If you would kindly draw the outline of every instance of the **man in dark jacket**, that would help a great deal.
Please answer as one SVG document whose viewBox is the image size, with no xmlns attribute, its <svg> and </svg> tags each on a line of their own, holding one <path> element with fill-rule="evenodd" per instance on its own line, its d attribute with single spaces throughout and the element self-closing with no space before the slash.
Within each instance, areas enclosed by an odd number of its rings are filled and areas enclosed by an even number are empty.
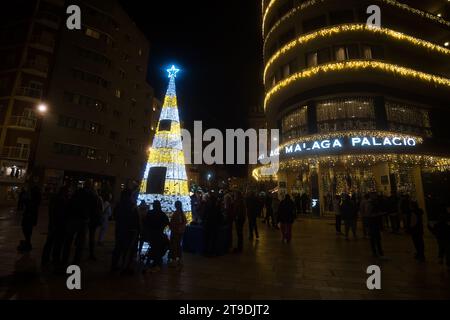
<svg viewBox="0 0 450 320">
<path fill-rule="evenodd" d="M 346 194 L 344 194 L 342 203 L 340 207 L 341 216 L 344 221 L 345 227 L 345 239 L 348 240 L 349 238 L 349 232 L 351 228 L 354 238 L 356 238 L 356 231 L 357 215 L 357 211 L 353 202 L 350 198 L 350 196 Z"/>
<path fill-rule="evenodd" d="M 204 219 L 204 226 L 205 248 L 205 254 L 208 256 L 212 256 L 218 254 L 217 240 L 220 228 L 223 221 L 218 200 L 214 193 L 211 191 L 205 204 Z"/>
<path fill-rule="evenodd" d="M 259 236 L 259 235 L 257 227 L 257 217 L 260 210 L 259 207 L 259 200 L 257 196 L 256 196 L 254 192 L 251 192 L 247 198 L 246 200 L 246 204 L 247 214 L 249 226 L 249 241 L 253 240 L 254 235 L 258 240 Z"/>
<path fill-rule="evenodd" d="M 61 259 L 61 253 L 65 235 L 67 216 L 70 200 L 70 186 L 63 186 L 59 191 L 57 195 L 53 196 L 49 204 L 49 219 L 47 239 L 43 250 L 41 264 L 46 265 L 50 260 L 51 255 L 53 259 L 53 263 L 58 264 Z"/>
<path fill-rule="evenodd" d="M 33 178 L 30 186 L 29 191 L 25 198 L 24 205 L 25 209 L 23 213 L 22 220 L 22 229 L 25 240 L 21 241 L 17 249 L 22 252 L 28 252 L 32 250 L 31 240 L 33 228 L 37 225 L 39 208 L 41 201 L 41 192 L 38 186 L 37 179 Z"/>
<path fill-rule="evenodd" d="M 411 204 L 411 217 L 410 232 L 416 251 L 415 259 L 421 262 L 425 262 L 425 248 L 423 236 L 424 232 L 423 223 L 423 214 L 424 216 L 423 210 L 419 207 L 417 202 L 413 201 Z"/>
<path fill-rule="evenodd" d="M 235 253 L 241 253 L 243 250 L 243 229 L 246 217 L 245 208 L 245 201 L 244 201 L 242 193 L 239 191 L 237 191 L 235 196 L 235 200 L 233 204 L 233 208 L 235 220 L 237 237 L 238 241 L 237 242 L 237 246 L 234 250 Z"/>
<path fill-rule="evenodd" d="M 278 219 L 280 224 L 282 236 L 282 241 L 285 242 L 290 243 L 292 236 L 292 225 L 294 221 L 295 217 L 295 204 L 287 193 L 284 200 L 281 201 L 278 212 Z"/>
</svg>

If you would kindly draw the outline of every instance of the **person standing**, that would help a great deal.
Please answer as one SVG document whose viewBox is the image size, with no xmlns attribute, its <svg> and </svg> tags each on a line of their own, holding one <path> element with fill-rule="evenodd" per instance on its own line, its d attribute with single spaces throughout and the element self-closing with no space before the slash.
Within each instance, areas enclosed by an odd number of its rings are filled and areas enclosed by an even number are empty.
<svg viewBox="0 0 450 320">
<path fill-rule="evenodd" d="M 251 242 L 255 236 L 257 240 L 258 238 L 259 240 L 259 235 L 257 225 L 257 217 L 260 209 L 259 208 L 259 201 L 257 197 L 254 192 L 250 192 L 250 193 L 247 199 L 246 204 L 247 214 L 249 226 L 249 239 Z"/>
<path fill-rule="evenodd" d="M 279 209 L 280 201 L 278 197 L 278 193 L 274 193 L 272 202 L 272 206 L 273 218 L 272 225 L 275 229 L 279 229 L 278 224 L 278 213 Z"/>
<path fill-rule="evenodd" d="M 97 191 L 94 189 L 92 181 L 88 180 L 85 185 L 86 195 L 86 202 L 87 210 L 89 214 L 89 222 L 88 226 L 89 230 L 89 260 L 96 261 L 95 253 L 96 235 L 96 231 L 100 226 L 102 222 L 102 207 L 103 209 L 102 199 L 98 195 Z"/>
<path fill-rule="evenodd" d="M 410 232 L 411 216 L 410 200 L 409 195 L 405 194 L 401 196 L 399 207 L 400 213 L 402 217 L 405 231 L 408 233 Z"/>
<path fill-rule="evenodd" d="M 367 238 L 369 234 L 369 217 L 371 214 L 372 206 L 370 200 L 370 196 L 369 194 L 365 194 L 360 204 L 360 208 L 359 210 L 362 221 L 364 238 Z"/>
<path fill-rule="evenodd" d="M 238 191 L 237 190 L 235 200 L 233 204 L 233 208 L 235 220 L 236 227 L 237 241 L 237 246 L 234 250 L 235 253 L 242 253 L 243 249 L 243 230 L 246 217 L 245 208 L 245 204 L 242 193 Z"/>
<path fill-rule="evenodd" d="M 105 195 L 106 199 L 101 199 L 102 204 L 102 208 L 101 221 L 98 240 L 98 246 L 102 246 L 108 229 L 109 221 L 112 215 L 111 202 L 110 195 Z"/>
<path fill-rule="evenodd" d="M 265 223 L 268 225 L 272 224 L 273 225 L 274 225 L 274 221 L 272 203 L 272 197 L 269 192 L 268 194 L 267 192 L 265 199 L 265 204 L 266 212 Z"/>
<path fill-rule="evenodd" d="M 135 258 L 137 247 L 137 241 L 139 230 L 139 216 L 135 202 L 134 195 L 130 189 L 127 188 L 122 191 L 120 200 L 115 209 L 116 224 L 115 233 L 115 244 L 112 255 L 112 266 L 111 268 L 112 272 L 120 270 L 125 274 L 133 274 L 132 264 Z"/>
<path fill-rule="evenodd" d="M 279 208 L 279 212 L 278 217 L 280 224 L 281 231 L 282 235 L 282 241 L 290 244 L 292 237 L 292 226 L 294 222 L 295 216 L 295 205 L 288 194 L 286 194 L 285 199 L 281 201 Z"/>
<path fill-rule="evenodd" d="M 374 257 L 383 257 L 384 255 L 381 242 L 381 217 L 383 213 L 382 210 L 382 205 L 379 201 L 379 199 L 375 193 L 372 193 L 370 202 L 371 204 L 371 209 L 368 213 L 368 224 L 370 241 L 372 252 Z"/>
<path fill-rule="evenodd" d="M 177 267 L 182 267 L 182 245 L 181 245 L 186 227 L 187 219 L 182 209 L 182 203 L 179 201 L 175 201 L 175 211 L 172 215 L 170 222 L 170 229 L 171 233 L 170 238 L 170 255 L 172 259 L 172 266 Z"/>
<path fill-rule="evenodd" d="M 204 225 L 205 247 L 205 256 L 212 256 L 216 255 L 218 251 L 217 242 L 218 235 L 220 228 L 221 222 L 221 215 L 220 208 L 218 204 L 218 200 L 216 196 L 213 192 L 210 192 L 207 199 L 205 206 L 204 217 Z"/>
<path fill-rule="evenodd" d="M 60 264 L 62 248 L 64 240 L 67 218 L 67 214 L 69 207 L 71 193 L 69 186 L 63 186 L 55 196 L 50 200 L 49 207 L 49 212 L 48 235 L 44 247 L 41 260 L 41 265 L 47 265 L 50 261 L 50 257 L 52 257 L 53 263 L 57 265 Z"/>
<path fill-rule="evenodd" d="M 341 204 L 341 197 L 338 195 L 337 194 L 334 198 L 333 203 L 333 207 L 335 214 L 335 223 L 336 233 L 340 235 L 342 234 L 342 227 L 341 229 L 342 223 L 342 219 L 340 206 Z"/>
<path fill-rule="evenodd" d="M 344 221 L 345 227 L 345 239 L 349 241 L 349 231 L 351 230 L 354 238 L 356 239 L 356 234 L 357 212 L 353 202 L 350 198 L 346 193 L 343 197 L 343 200 L 340 209 L 341 214 Z"/>
<path fill-rule="evenodd" d="M 28 252 L 32 250 L 31 240 L 33 228 L 37 225 L 39 208 L 41 203 L 41 191 L 38 185 L 37 177 L 33 177 L 29 190 L 24 202 L 24 210 L 22 218 L 22 229 L 25 240 L 21 241 L 17 249 L 21 252 Z"/>
<path fill-rule="evenodd" d="M 234 214 L 232 206 L 233 198 L 231 192 L 227 191 L 226 192 L 223 199 L 223 210 L 227 227 L 227 236 L 228 234 L 227 248 L 229 251 L 232 247 L 233 241 L 233 230 Z"/>
<path fill-rule="evenodd" d="M 421 262 L 425 262 L 425 248 L 423 236 L 424 231 L 423 228 L 423 210 L 419 207 L 417 202 L 413 201 L 411 204 L 411 214 L 410 233 L 416 250 L 415 259 Z"/>
</svg>

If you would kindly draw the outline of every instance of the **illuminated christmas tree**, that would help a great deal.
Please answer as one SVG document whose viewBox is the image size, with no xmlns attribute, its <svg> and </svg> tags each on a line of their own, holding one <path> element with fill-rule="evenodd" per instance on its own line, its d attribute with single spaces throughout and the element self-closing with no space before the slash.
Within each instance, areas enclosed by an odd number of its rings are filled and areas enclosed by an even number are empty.
<svg viewBox="0 0 450 320">
<path fill-rule="evenodd" d="M 175 209 L 174 205 L 177 200 L 181 201 L 183 205 L 183 209 L 187 216 L 189 221 L 191 220 L 191 207 L 182 141 L 181 136 L 181 131 L 177 101 L 175 82 L 176 75 L 179 70 L 173 66 L 167 70 L 170 79 L 168 89 L 165 98 L 157 128 L 152 145 L 141 185 L 138 201 L 144 200 L 151 208 L 154 201 L 157 200 L 161 201 L 163 211 L 168 214 L 172 213 Z"/>
</svg>

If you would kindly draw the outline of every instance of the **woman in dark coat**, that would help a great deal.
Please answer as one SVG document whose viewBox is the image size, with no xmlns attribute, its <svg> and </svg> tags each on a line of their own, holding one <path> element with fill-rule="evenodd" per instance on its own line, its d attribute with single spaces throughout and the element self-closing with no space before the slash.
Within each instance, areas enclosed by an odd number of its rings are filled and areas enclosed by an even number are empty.
<svg viewBox="0 0 450 320">
<path fill-rule="evenodd" d="M 294 221 L 295 215 L 295 204 L 291 199 L 289 195 L 286 195 L 284 200 L 281 201 L 278 212 L 278 222 L 279 220 L 282 236 L 282 241 L 285 242 L 290 243 L 292 236 L 292 226 Z"/>
</svg>

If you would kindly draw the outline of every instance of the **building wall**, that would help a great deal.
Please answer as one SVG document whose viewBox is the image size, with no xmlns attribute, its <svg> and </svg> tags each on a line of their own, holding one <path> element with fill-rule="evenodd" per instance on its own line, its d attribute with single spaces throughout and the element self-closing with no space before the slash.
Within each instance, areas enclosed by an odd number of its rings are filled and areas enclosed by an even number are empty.
<svg viewBox="0 0 450 320">
<path fill-rule="evenodd" d="M 147 154 L 151 141 L 151 130 L 154 111 L 153 90 L 146 81 L 150 43 L 121 8 L 113 1 L 84 1 L 80 3 L 82 14 L 82 30 L 71 31 L 65 28 L 61 29 L 57 54 L 47 98 L 49 110 L 43 121 L 36 162 L 43 171 L 56 170 L 64 171 L 65 176 L 70 176 L 69 172 L 75 172 L 77 177 L 96 177 L 100 180 L 104 178 L 113 182 L 115 196 L 129 180 L 139 181 L 144 168 Z"/>
</svg>

